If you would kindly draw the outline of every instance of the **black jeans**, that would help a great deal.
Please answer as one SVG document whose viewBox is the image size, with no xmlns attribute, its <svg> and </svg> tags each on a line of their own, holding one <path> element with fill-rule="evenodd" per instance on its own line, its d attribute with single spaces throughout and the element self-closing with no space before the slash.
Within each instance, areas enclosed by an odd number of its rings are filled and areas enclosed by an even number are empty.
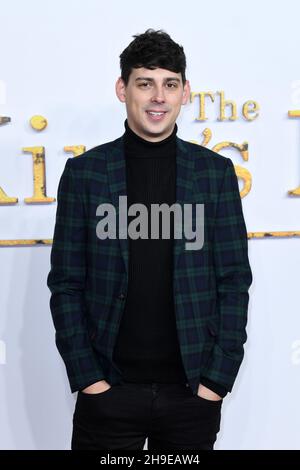
<svg viewBox="0 0 300 470">
<path fill-rule="evenodd" d="M 152 451 L 185 449 L 212 450 L 220 427 L 221 410 L 222 400 L 216 401 L 207 400 L 193 394 L 188 384 L 160 384 L 156 383 L 139 384 L 123 382 L 112 386 L 106 391 L 95 394 L 78 393 L 73 419 L 72 450 L 143 450 L 146 438 L 148 437 L 148 450 Z"/>
</svg>

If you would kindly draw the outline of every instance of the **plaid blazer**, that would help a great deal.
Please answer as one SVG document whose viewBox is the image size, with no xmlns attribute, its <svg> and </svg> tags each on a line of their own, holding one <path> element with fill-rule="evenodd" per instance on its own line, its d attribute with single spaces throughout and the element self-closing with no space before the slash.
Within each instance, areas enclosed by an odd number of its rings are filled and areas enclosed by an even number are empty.
<svg viewBox="0 0 300 470">
<path fill-rule="evenodd" d="M 56 333 L 56 345 L 65 364 L 72 393 L 104 378 L 111 384 L 115 384 L 120 378 L 121 371 L 113 361 L 113 350 L 126 298 L 128 275 L 128 239 L 98 239 L 95 228 L 99 220 L 95 212 L 99 203 L 112 203 L 119 214 L 119 196 L 126 196 L 126 166 L 123 135 L 115 140 L 96 147 L 75 158 L 68 159 L 58 185 L 56 218 L 51 256 L 51 268 L 46 282 L 51 292 L 50 307 Z M 185 237 L 174 239 L 173 258 L 173 288 L 177 331 L 183 363 L 191 389 L 195 395 L 202 376 L 231 390 L 244 355 L 244 344 L 247 338 L 246 329 L 249 294 L 248 289 L 252 282 L 252 275 L 248 257 L 248 240 L 237 179 L 232 161 L 200 145 L 190 143 L 176 137 L 176 200 L 183 208 L 183 204 L 204 203 L 204 244 L 200 250 L 185 250 Z"/>
</svg>

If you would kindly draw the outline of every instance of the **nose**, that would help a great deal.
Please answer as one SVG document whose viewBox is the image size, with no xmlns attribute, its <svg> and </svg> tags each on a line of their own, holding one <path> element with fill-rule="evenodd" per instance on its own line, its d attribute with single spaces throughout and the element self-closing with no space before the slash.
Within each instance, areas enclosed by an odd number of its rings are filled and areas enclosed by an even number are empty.
<svg viewBox="0 0 300 470">
<path fill-rule="evenodd" d="M 153 95 L 151 99 L 152 102 L 163 103 L 165 101 L 164 92 L 163 88 L 156 87 L 154 90 Z"/>
</svg>

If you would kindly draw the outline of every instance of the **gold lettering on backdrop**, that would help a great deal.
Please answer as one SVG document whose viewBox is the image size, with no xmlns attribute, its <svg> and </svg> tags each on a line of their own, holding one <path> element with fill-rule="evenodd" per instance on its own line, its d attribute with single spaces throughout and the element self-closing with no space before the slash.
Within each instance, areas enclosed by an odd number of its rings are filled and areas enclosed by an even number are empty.
<svg viewBox="0 0 300 470">
<path fill-rule="evenodd" d="M 7 195 L 1 187 L 0 188 L 0 205 L 6 205 L 15 204 L 18 202 L 18 198 L 16 197 L 11 197 L 7 196 Z"/>
<path fill-rule="evenodd" d="M 45 170 L 45 149 L 41 145 L 36 147 L 24 147 L 22 150 L 27 153 L 31 153 L 33 160 L 33 173 L 34 193 L 32 197 L 28 197 L 24 199 L 24 202 L 28 204 L 43 203 L 50 203 L 55 201 L 56 199 L 52 197 L 47 197 L 46 193 Z"/>
<path fill-rule="evenodd" d="M 237 177 L 243 181 L 243 187 L 240 193 L 241 198 L 245 197 L 249 193 L 251 189 L 252 183 L 252 177 L 250 172 L 245 168 L 239 165 L 234 165 L 235 170 Z M 224 148 L 233 148 L 237 149 L 240 153 L 244 161 L 248 161 L 249 156 L 248 149 L 248 142 L 244 141 L 241 145 L 233 142 L 228 142 L 224 141 L 215 145 L 211 150 L 217 153 Z M 199 145 L 206 146 L 210 140 L 212 135 L 211 129 L 207 128 L 201 133 L 204 135 L 204 141 L 200 144 L 194 140 L 190 140 L 189 142 Z"/>
<path fill-rule="evenodd" d="M 279 238 L 287 237 L 291 237 L 291 238 L 300 236 L 300 231 L 274 231 L 270 232 L 248 232 L 248 239 L 255 238 L 266 238 L 281 237 Z"/>
<path fill-rule="evenodd" d="M 1 187 L 0 188 L 0 205 L 6 205 L 15 204 L 18 202 L 18 198 L 16 197 L 9 197 Z M 0 125 L 3 125 L 8 123 L 11 122 L 11 118 L 7 116 L 0 116 Z"/>
<path fill-rule="evenodd" d="M 243 106 L 242 111 L 244 118 L 249 121 L 252 121 L 258 117 L 260 108 L 258 103 L 255 101 L 250 100 L 246 102 L 245 102 Z M 251 116 L 250 117 L 249 113 L 256 113 Z"/>
<path fill-rule="evenodd" d="M 194 120 L 199 121 L 204 121 L 208 119 L 206 115 L 206 96 L 213 102 L 215 101 L 215 95 L 219 94 L 220 99 L 219 106 L 219 117 L 216 119 L 219 121 L 237 121 L 237 106 L 235 100 L 225 100 L 225 92 L 222 90 L 215 93 L 211 91 L 203 92 L 191 92 L 190 97 L 190 102 L 194 101 L 195 97 L 199 97 L 199 108 L 198 117 Z M 248 121 L 253 121 L 258 117 L 260 108 L 258 103 L 253 100 L 248 100 L 243 104 L 242 109 L 242 114 L 244 118 Z M 226 116 L 226 108 L 229 109 L 229 114 L 230 115 Z"/>
<path fill-rule="evenodd" d="M 289 117 L 294 117 L 299 118 L 300 116 L 300 110 L 292 110 L 287 112 Z M 288 193 L 290 195 L 296 196 L 300 196 L 300 186 L 292 190 L 289 190 Z"/>
<path fill-rule="evenodd" d="M 194 143 L 194 144 L 203 146 L 207 146 L 207 145 L 210 141 L 212 136 L 212 132 L 209 128 L 205 128 L 202 132 L 203 138 L 203 140 L 201 144 L 199 144 L 199 142 L 195 140 L 189 140 L 190 143 Z"/>
<path fill-rule="evenodd" d="M 190 96 L 190 102 L 193 102 L 195 97 L 195 96 L 199 96 L 199 114 L 197 118 L 195 119 L 198 121 L 203 121 L 208 119 L 205 115 L 205 98 L 206 96 L 210 97 L 211 101 L 214 102 L 214 93 L 212 92 L 192 92 Z"/>
<path fill-rule="evenodd" d="M 82 154 L 86 151 L 86 147 L 83 145 L 78 145 L 74 146 L 65 146 L 64 149 L 65 152 L 71 153 L 76 157 Z"/>
<path fill-rule="evenodd" d="M 237 118 L 236 107 L 236 103 L 232 100 L 225 100 L 224 95 L 224 91 L 220 91 L 216 92 L 219 93 L 220 97 L 220 114 L 218 118 L 219 121 L 224 121 L 228 120 L 235 121 Z M 228 117 L 226 117 L 225 112 L 225 108 L 230 106 L 231 110 L 231 115 Z"/>
<path fill-rule="evenodd" d="M 240 193 L 241 198 L 245 197 L 249 193 L 251 189 L 252 183 L 252 177 L 250 172 L 245 168 L 239 165 L 234 165 L 235 170 L 237 177 L 243 181 L 243 187 Z M 243 142 L 242 144 L 238 144 L 233 142 L 225 142 L 225 141 L 215 145 L 212 150 L 218 153 L 225 148 L 234 148 L 238 150 L 242 157 L 244 161 L 248 161 L 249 156 L 248 149 L 248 142 Z"/>
<path fill-rule="evenodd" d="M 0 240 L 0 246 L 12 247 L 15 246 L 28 246 L 47 245 L 51 245 L 53 241 L 52 239 L 18 239 L 14 240 Z"/>
<path fill-rule="evenodd" d="M 40 131 L 42 131 L 47 127 L 48 123 L 46 118 L 42 116 L 38 115 L 34 115 L 36 116 L 32 116 L 32 117 L 30 120 L 31 127 L 35 130 Z"/>
</svg>

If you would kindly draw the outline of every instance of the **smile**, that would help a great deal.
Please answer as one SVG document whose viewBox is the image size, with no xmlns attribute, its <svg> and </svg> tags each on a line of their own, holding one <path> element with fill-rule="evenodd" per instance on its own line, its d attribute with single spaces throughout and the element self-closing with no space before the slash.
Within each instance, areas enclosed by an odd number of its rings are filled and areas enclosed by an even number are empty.
<svg viewBox="0 0 300 470">
<path fill-rule="evenodd" d="M 149 117 L 151 121 L 159 121 L 163 119 L 166 113 L 167 112 L 158 112 L 150 111 L 146 111 L 146 112 Z"/>
</svg>

